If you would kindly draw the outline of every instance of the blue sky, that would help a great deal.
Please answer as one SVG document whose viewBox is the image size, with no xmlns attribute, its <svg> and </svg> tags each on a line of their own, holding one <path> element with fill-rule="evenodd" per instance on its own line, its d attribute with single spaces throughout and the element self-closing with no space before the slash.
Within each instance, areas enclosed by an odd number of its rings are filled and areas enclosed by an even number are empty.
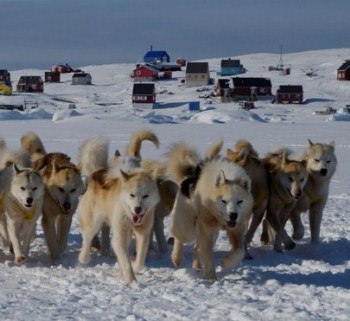
<svg viewBox="0 0 350 321">
<path fill-rule="evenodd" d="M 1 45 L 0 56 L 0 69 L 17 69 L 29 67 L 46 68 L 58 63 L 69 63 L 75 66 L 94 64 L 133 62 L 141 61 L 144 54 L 153 45 L 154 50 L 166 50 L 173 60 L 180 56 L 189 60 L 233 56 L 250 53 L 267 52 L 279 53 L 281 43 L 285 52 L 295 52 L 308 50 L 350 47 L 350 20 L 348 16 L 350 9 L 350 0 L 216 0 L 162 0 L 0 0 L 1 25 L 0 32 Z"/>
</svg>

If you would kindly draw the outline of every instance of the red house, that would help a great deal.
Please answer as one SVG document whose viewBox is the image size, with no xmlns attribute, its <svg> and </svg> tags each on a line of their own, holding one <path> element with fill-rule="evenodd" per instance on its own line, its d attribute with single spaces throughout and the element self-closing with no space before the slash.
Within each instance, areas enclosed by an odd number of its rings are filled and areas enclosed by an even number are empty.
<svg viewBox="0 0 350 321">
<path fill-rule="evenodd" d="M 43 92 L 44 88 L 44 83 L 41 77 L 39 76 L 21 76 L 17 84 L 17 91 L 20 92 Z"/>
<path fill-rule="evenodd" d="M 133 78 L 135 82 L 146 81 L 153 81 L 157 79 L 158 77 L 158 70 L 150 66 L 146 65 L 138 65 L 137 64 L 136 69 L 134 69 L 131 75 L 131 78 Z"/>
<path fill-rule="evenodd" d="M 337 70 L 337 79 L 340 80 L 350 80 L 350 60 L 346 60 Z"/>
<path fill-rule="evenodd" d="M 233 82 L 233 95 L 235 99 L 243 99 L 256 100 L 262 97 L 272 96 L 272 85 L 270 79 L 264 78 L 235 77 L 232 78 Z"/>
<path fill-rule="evenodd" d="M 133 108 L 140 108 L 153 109 L 156 102 L 156 98 L 155 87 L 154 83 L 136 83 L 133 85 L 132 98 L 132 102 Z"/>
<path fill-rule="evenodd" d="M 303 101 L 303 87 L 300 85 L 289 85 L 285 86 L 280 86 L 278 90 L 276 92 L 276 102 L 281 104 L 286 103 L 290 104 L 295 103 L 299 103 L 300 105 Z"/>
<path fill-rule="evenodd" d="M 45 72 L 44 76 L 45 80 L 45 82 L 58 83 L 60 82 L 60 74 L 61 73 L 57 72 L 47 71 L 49 72 Z"/>
</svg>

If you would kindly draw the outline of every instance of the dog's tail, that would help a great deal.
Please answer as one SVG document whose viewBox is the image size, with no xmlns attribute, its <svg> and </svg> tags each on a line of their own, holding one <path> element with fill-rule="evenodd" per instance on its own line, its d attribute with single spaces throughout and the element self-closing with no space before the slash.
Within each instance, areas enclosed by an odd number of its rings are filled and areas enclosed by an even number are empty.
<svg viewBox="0 0 350 321">
<path fill-rule="evenodd" d="M 221 140 L 217 142 L 213 144 L 212 144 L 206 152 L 205 157 L 206 160 L 211 160 L 219 156 L 221 150 L 224 142 L 222 141 L 224 140 Z"/>
<path fill-rule="evenodd" d="M 159 141 L 157 136 L 151 131 L 147 129 L 141 129 L 132 136 L 128 145 L 127 146 L 126 151 L 126 155 L 129 156 L 141 159 L 141 154 L 140 154 L 142 143 L 142 142 L 146 140 L 152 142 L 158 149 L 159 145 Z"/>
<path fill-rule="evenodd" d="M 22 136 L 20 140 L 21 146 L 21 148 L 25 151 L 30 154 L 33 162 L 44 157 L 46 155 L 46 151 L 42 142 L 39 136 L 34 132 L 31 132 L 31 131 L 26 134 Z"/>
<path fill-rule="evenodd" d="M 258 152 L 253 148 L 252 144 L 248 141 L 243 139 L 240 139 L 236 142 L 235 147 L 237 152 L 240 153 L 245 153 L 257 158 L 259 157 Z"/>
<path fill-rule="evenodd" d="M 196 168 L 201 161 L 200 157 L 196 150 L 192 147 L 183 142 L 180 142 L 173 144 L 167 153 L 168 162 L 167 167 L 167 174 L 172 181 L 179 185 L 188 177 L 193 176 Z"/>
<path fill-rule="evenodd" d="M 93 173 L 98 170 L 102 169 L 106 169 L 108 166 L 108 154 L 109 142 L 106 138 L 100 137 L 95 137 L 97 138 L 92 138 L 85 140 L 79 148 L 77 160 L 77 166 L 83 176 L 89 177 Z"/>
</svg>

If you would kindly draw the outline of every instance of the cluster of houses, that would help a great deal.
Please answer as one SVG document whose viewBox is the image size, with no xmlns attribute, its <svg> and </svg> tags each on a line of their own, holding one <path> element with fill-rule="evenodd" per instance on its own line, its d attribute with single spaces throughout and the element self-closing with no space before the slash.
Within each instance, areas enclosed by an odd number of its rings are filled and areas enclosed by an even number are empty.
<svg viewBox="0 0 350 321">
<path fill-rule="evenodd" d="M 134 81 L 132 93 L 132 103 L 134 107 L 149 108 L 153 108 L 156 103 L 156 94 L 155 81 L 162 80 L 172 79 L 173 72 L 180 71 L 185 67 L 185 77 L 182 81 L 188 87 L 200 87 L 214 84 L 214 80 L 210 78 L 209 66 L 209 62 L 188 62 L 184 59 L 177 59 L 175 63 L 171 63 L 169 54 L 163 50 L 153 50 L 151 46 L 151 50 L 146 53 L 143 58 L 143 63 L 137 64 L 130 76 Z M 257 77 L 242 77 L 246 70 L 239 60 L 230 58 L 221 60 L 220 70 L 218 74 L 219 77 L 216 82 L 214 95 L 219 98 L 222 103 L 237 101 L 248 101 L 253 102 L 260 99 L 272 99 L 273 102 L 280 103 L 303 103 L 304 97 L 302 85 L 281 85 L 273 96 L 271 80 L 267 78 Z M 75 69 L 67 64 L 62 65 L 54 65 L 44 75 L 44 81 L 41 76 L 21 76 L 17 84 L 16 88 L 18 92 L 35 92 L 39 93 L 44 91 L 44 82 L 48 83 L 59 83 L 61 80 L 61 74 L 73 73 L 71 85 L 92 85 L 92 79 L 91 75 L 79 69 Z M 7 95 L 12 95 L 11 74 L 4 69 L 0 71 L 0 94 Z M 350 60 L 346 60 L 337 70 L 337 80 L 350 80 Z"/>
</svg>

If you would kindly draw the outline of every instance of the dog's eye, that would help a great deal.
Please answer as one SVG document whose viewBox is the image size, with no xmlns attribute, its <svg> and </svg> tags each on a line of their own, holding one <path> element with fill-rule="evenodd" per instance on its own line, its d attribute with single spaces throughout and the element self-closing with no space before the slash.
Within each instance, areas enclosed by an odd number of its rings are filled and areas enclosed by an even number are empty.
<svg viewBox="0 0 350 321">
<path fill-rule="evenodd" d="M 37 189 L 37 187 L 35 187 L 31 190 L 36 191 Z"/>
<path fill-rule="evenodd" d="M 135 194 L 130 194 L 130 197 L 133 198 L 135 197 Z"/>
<path fill-rule="evenodd" d="M 315 159 L 313 160 L 317 163 L 320 162 L 320 159 Z"/>
<path fill-rule="evenodd" d="M 25 189 L 25 187 L 21 187 L 21 190 L 24 191 Z"/>
<path fill-rule="evenodd" d="M 243 202 L 243 200 L 239 200 L 238 202 L 237 200 L 237 204 L 238 206 L 242 204 Z"/>
<path fill-rule="evenodd" d="M 300 182 L 304 182 L 304 180 L 306 179 L 302 178 L 301 177 Z"/>
<path fill-rule="evenodd" d="M 64 189 L 60 187 L 58 187 L 58 190 L 63 193 L 64 193 Z"/>
<path fill-rule="evenodd" d="M 328 164 L 330 164 L 332 162 L 329 160 L 325 162 Z"/>
<path fill-rule="evenodd" d="M 77 190 L 74 188 L 69 192 L 73 193 Z"/>
<path fill-rule="evenodd" d="M 145 199 L 149 197 L 149 195 L 147 194 L 143 196 L 143 199 Z"/>
<path fill-rule="evenodd" d="M 222 200 L 221 199 L 222 203 L 227 204 L 227 201 L 223 199 Z"/>
<path fill-rule="evenodd" d="M 288 177 L 289 181 L 292 182 L 293 182 L 293 177 Z"/>
</svg>

